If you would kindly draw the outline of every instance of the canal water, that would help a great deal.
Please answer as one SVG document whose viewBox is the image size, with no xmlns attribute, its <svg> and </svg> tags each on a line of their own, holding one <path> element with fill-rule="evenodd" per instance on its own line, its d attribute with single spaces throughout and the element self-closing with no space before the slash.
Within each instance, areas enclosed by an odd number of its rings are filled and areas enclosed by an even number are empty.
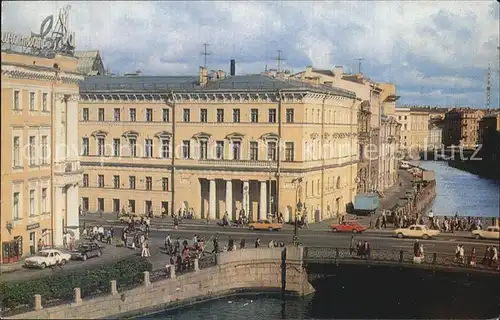
<svg viewBox="0 0 500 320">
<path fill-rule="evenodd" d="M 244 295 L 236 297 L 228 297 L 137 318 L 141 320 L 152 319 L 192 320 L 196 319 L 233 320 L 296 319 L 443 319 L 491 319 L 500 315 L 500 295 L 497 289 L 500 282 L 496 276 L 470 275 L 460 272 L 435 272 L 423 269 L 384 267 L 345 266 L 346 269 L 328 277 L 318 279 L 313 282 L 316 292 L 304 299 L 296 298 L 287 300 L 283 309 L 279 294 Z"/>
<path fill-rule="evenodd" d="M 450 167 L 445 161 L 421 161 L 414 163 L 424 168 L 435 172 L 436 180 L 436 197 L 431 208 L 436 215 L 445 216 L 451 216 L 458 212 L 459 215 L 464 216 L 493 217 L 498 217 L 500 213 L 500 183 L 497 181 L 485 179 L 470 173 Z"/>
</svg>

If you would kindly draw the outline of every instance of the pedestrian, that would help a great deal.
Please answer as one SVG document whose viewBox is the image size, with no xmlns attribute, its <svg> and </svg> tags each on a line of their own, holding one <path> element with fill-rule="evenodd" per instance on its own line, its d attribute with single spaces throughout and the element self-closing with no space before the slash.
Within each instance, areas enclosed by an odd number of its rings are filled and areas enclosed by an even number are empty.
<svg viewBox="0 0 500 320">
<path fill-rule="evenodd" d="M 244 249 L 245 247 L 245 240 L 243 237 L 240 242 L 240 249 Z"/>
<path fill-rule="evenodd" d="M 368 259 L 371 255 L 371 251 L 369 243 L 365 240 L 363 248 L 364 254 L 365 259 Z"/>
<path fill-rule="evenodd" d="M 354 253 L 355 249 L 355 241 L 354 236 L 351 236 L 350 243 L 350 255 L 352 255 Z"/>
<path fill-rule="evenodd" d="M 259 248 L 260 246 L 260 238 L 257 238 L 255 242 L 255 248 Z"/>
<path fill-rule="evenodd" d="M 469 264 L 472 266 L 475 266 L 476 264 L 476 249 L 474 248 L 472 248 L 471 251 Z"/>
</svg>

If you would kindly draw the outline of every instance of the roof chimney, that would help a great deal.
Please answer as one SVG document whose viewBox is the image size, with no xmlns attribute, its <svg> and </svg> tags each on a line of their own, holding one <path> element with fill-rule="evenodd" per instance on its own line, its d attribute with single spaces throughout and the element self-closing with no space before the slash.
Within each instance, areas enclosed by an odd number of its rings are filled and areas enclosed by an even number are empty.
<svg viewBox="0 0 500 320">
<path fill-rule="evenodd" d="M 207 83 L 208 79 L 208 70 L 205 68 L 200 66 L 199 77 L 199 82 L 201 86 L 203 86 Z"/>
<path fill-rule="evenodd" d="M 344 68 L 341 66 L 335 66 L 333 71 L 335 78 L 342 78 L 342 77 L 344 73 Z"/>
<path fill-rule="evenodd" d="M 235 59 L 231 59 L 230 62 L 230 76 L 235 76 L 235 63 L 236 65 Z"/>
</svg>

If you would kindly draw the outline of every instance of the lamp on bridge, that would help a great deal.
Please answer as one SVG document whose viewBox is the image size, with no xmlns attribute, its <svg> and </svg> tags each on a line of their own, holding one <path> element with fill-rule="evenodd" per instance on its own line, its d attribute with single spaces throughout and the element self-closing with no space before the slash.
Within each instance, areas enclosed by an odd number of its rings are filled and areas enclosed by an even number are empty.
<svg viewBox="0 0 500 320">
<path fill-rule="evenodd" d="M 294 245 L 298 245 L 299 244 L 298 237 L 298 213 L 302 211 L 303 206 L 302 201 L 301 203 L 300 198 L 296 206 L 295 218 L 294 225 L 294 232 L 293 243 Z"/>
</svg>

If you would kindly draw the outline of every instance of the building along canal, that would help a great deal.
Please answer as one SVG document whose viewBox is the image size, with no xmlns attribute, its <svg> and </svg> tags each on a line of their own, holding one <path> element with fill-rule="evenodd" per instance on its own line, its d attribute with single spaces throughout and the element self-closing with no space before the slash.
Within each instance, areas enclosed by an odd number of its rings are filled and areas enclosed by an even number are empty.
<svg viewBox="0 0 500 320">
<path fill-rule="evenodd" d="M 451 167 L 445 161 L 420 161 L 413 163 L 425 169 L 434 171 L 436 179 L 436 197 L 431 207 L 436 215 L 445 216 L 451 216 L 458 212 L 459 215 L 464 216 L 491 217 L 498 217 L 500 213 L 500 181 L 485 179 L 473 174 Z"/>
<path fill-rule="evenodd" d="M 317 292 L 304 298 L 288 298 L 283 304 L 279 294 L 252 294 L 232 296 L 153 314 L 142 316 L 135 319 L 170 319 L 183 320 L 200 319 L 255 320 L 268 319 L 388 319 L 485 319 L 497 317 L 500 312 L 499 278 L 493 275 L 469 274 L 462 271 L 436 271 L 416 268 L 403 268 L 387 266 L 341 265 L 332 269 L 329 275 L 311 281 Z"/>
</svg>

